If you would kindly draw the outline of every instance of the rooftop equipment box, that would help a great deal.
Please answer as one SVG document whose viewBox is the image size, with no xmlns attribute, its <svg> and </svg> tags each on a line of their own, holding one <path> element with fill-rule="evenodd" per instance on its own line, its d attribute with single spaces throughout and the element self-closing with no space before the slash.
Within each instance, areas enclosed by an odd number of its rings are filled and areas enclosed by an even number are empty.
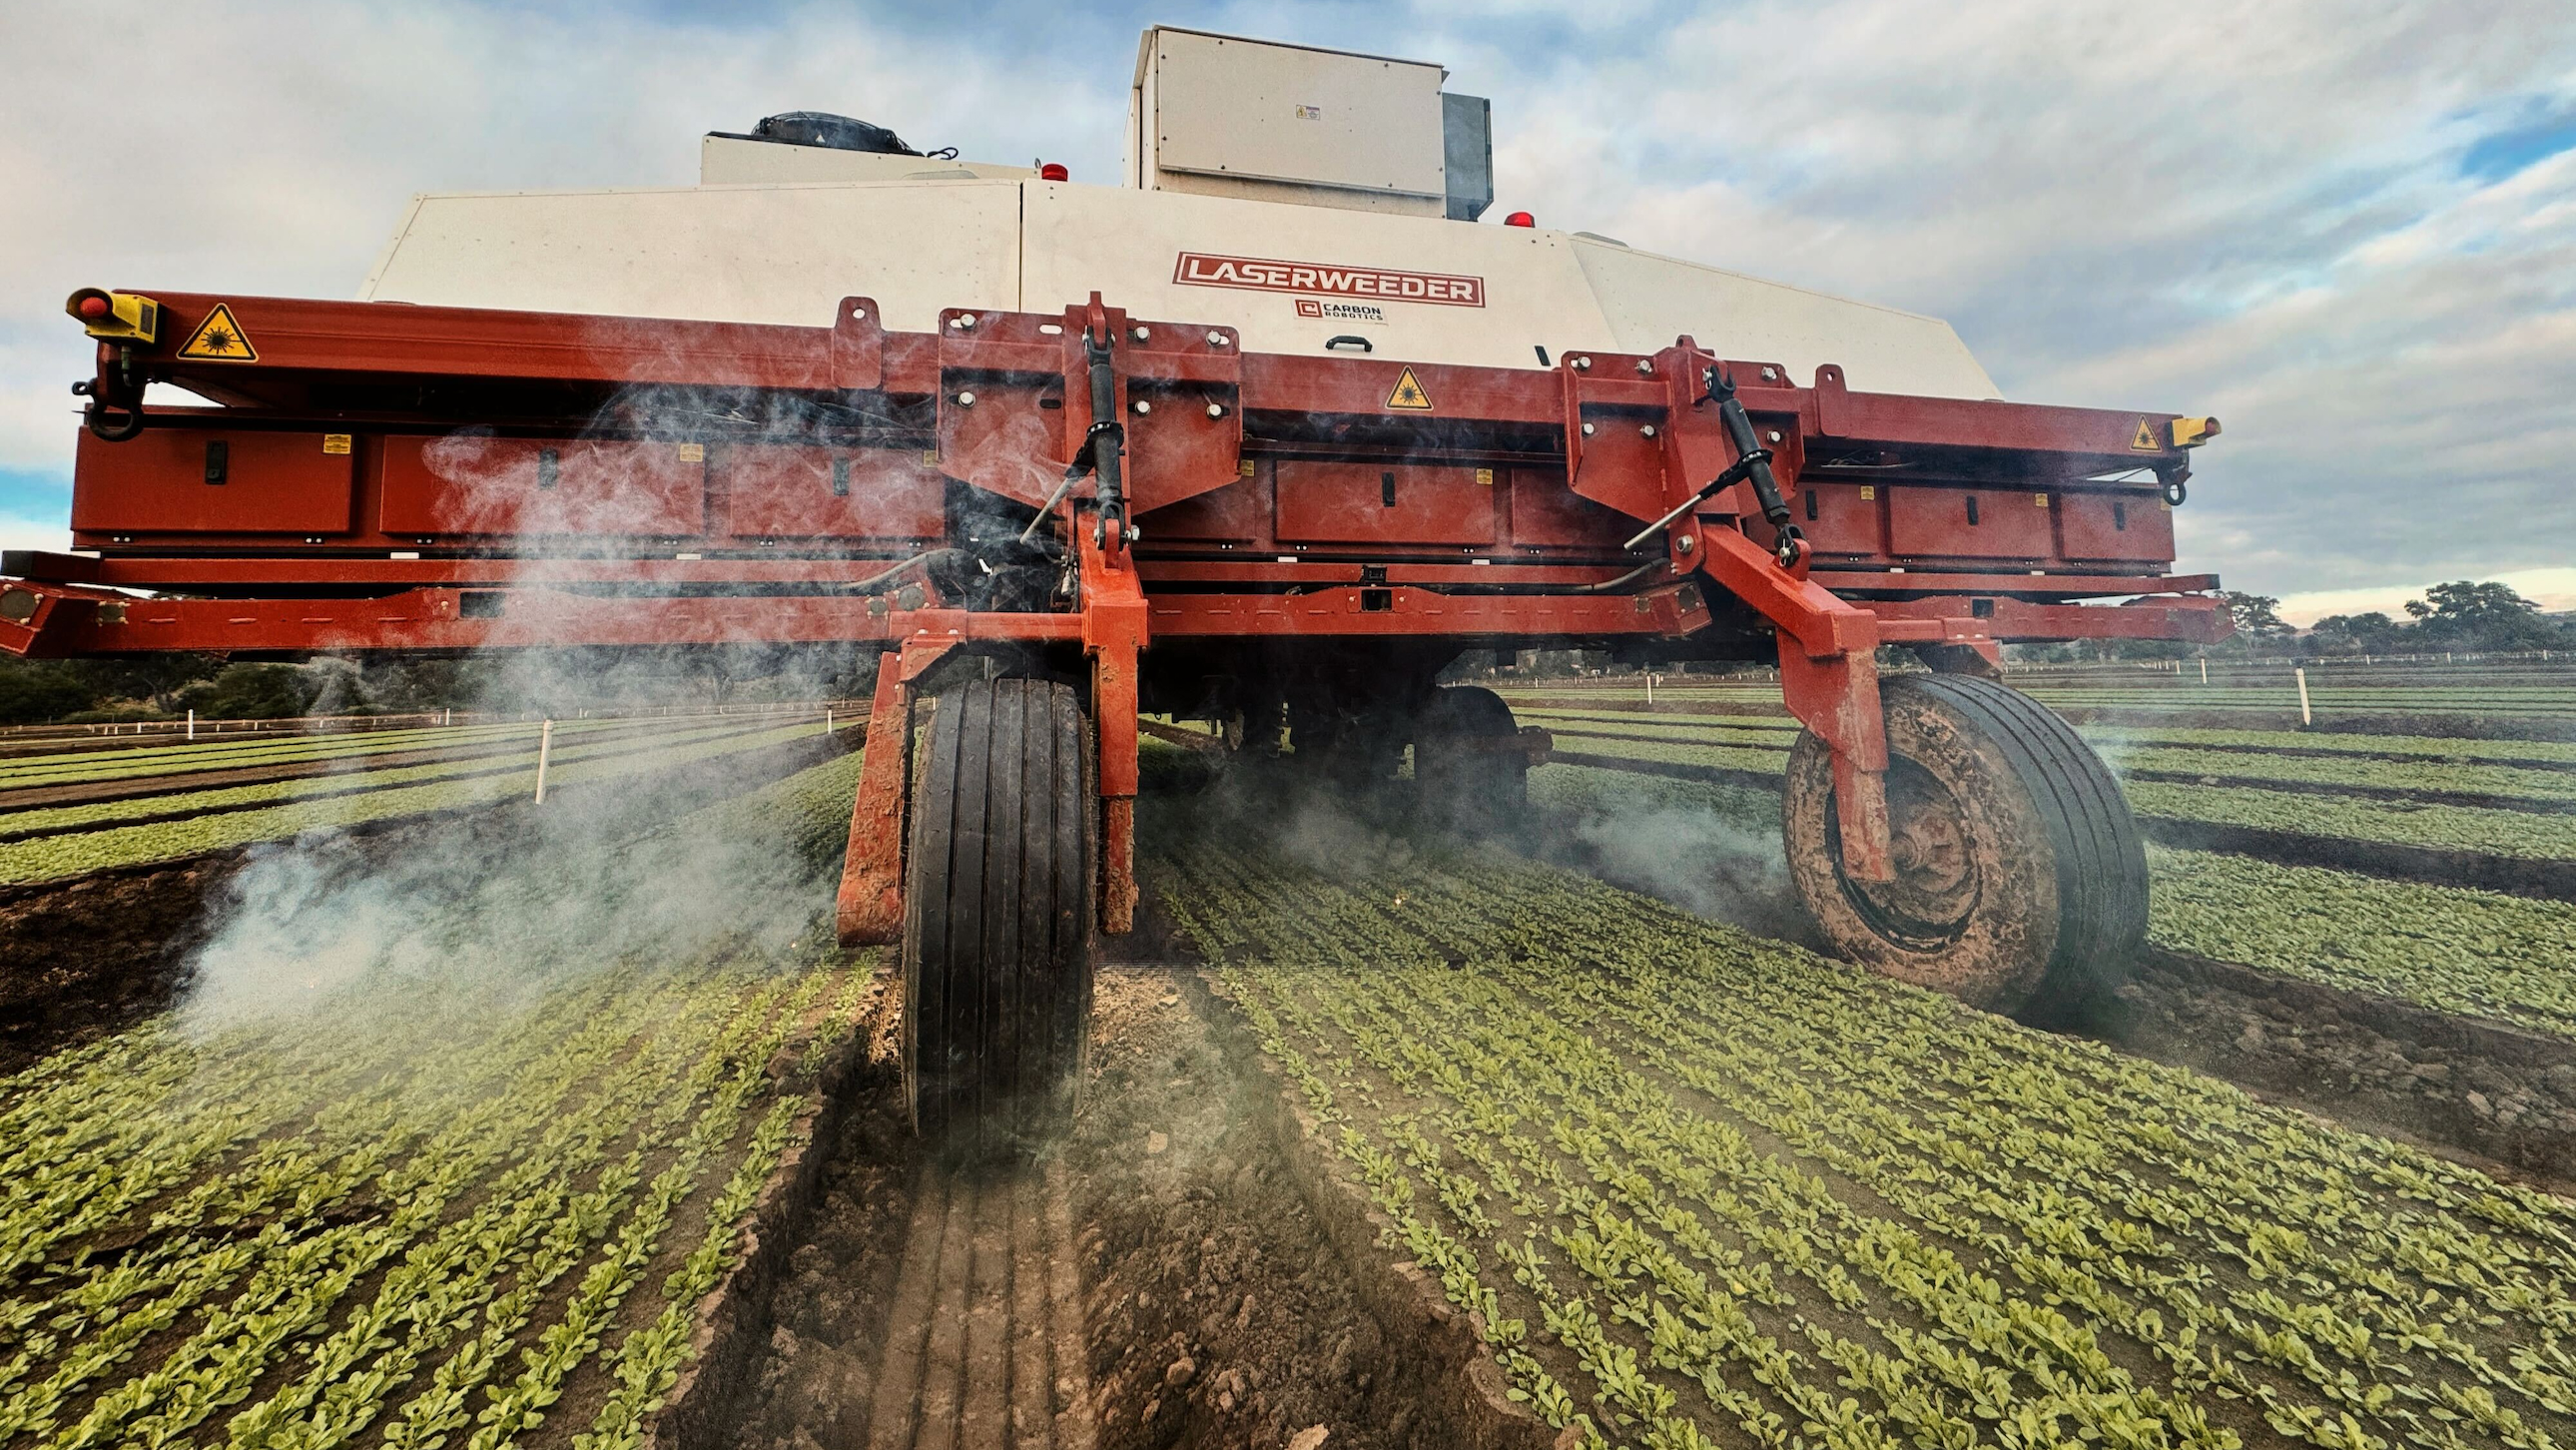
<svg viewBox="0 0 2576 1450">
<path fill-rule="evenodd" d="M 1491 197 L 1484 105 L 1443 102 L 1444 68 L 1431 64 L 1155 27 L 1143 35 L 1131 101 L 1126 181 L 1142 189 L 1180 191 L 1415 215 L 1474 217 Z M 1450 137 L 1452 124 L 1480 133 Z"/>
</svg>

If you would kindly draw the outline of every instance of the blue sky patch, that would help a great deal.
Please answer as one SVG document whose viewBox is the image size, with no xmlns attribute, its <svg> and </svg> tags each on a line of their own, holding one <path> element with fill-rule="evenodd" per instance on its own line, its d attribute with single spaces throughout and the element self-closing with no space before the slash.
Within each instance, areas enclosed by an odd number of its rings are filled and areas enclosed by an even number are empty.
<svg viewBox="0 0 2576 1450">
<path fill-rule="evenodd" d="M 53 470 L 0 468 L 0 516 L 37 521 L 61 521 L 69 517 L 71 482 L 67 472 Z"/>
<path fill-rule="evenodd" d="M 2461 174 L 2483 181 L 2495 181 L 2514 174 L 2541 160 L 2576 147 L 2576 113 L 2564 113 L 2492 133 L 2474 142 L 2463 155 L 2460 164 Z"/>
</svg>

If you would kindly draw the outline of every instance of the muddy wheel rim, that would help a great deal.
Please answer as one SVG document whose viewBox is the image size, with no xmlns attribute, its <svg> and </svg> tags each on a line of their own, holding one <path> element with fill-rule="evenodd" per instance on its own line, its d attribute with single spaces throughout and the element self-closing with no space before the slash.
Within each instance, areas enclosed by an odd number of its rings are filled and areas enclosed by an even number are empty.
<svg viewBox="0 0 2576 1450">
<path fill-rule="evenodd" d="M 1884 882 L 1854 881 L 1843 869 L 1838 830 L 1829 809 L 1828 822 L 1837 880 L 1846 898 L 1874 931 L 1890 941 L 1930 949 L 1958 941 L 1966 931 L 1983 894 L 1984 874 L 1962 804 L 1946 784 L 1911 759 L 1891 758 L 1886 780 L 1895 880 Z"/>
</svg>

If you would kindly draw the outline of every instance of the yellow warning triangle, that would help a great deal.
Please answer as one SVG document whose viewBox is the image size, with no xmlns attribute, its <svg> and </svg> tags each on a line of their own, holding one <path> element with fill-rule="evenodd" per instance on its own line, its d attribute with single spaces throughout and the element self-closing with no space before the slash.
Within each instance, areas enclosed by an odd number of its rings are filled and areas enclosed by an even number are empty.
<svg viewBox="0 0 2576 1450">
<path fill-rule="evenodd" d="M 2148 419 L 2140 418 L 2130 446 L 2134 451 L 2162 451 Z"/>
<path fill-rule="evenodd" d="M 1402 371 L 1385 405 L 1389 409 L 1432 411 L 1433 404 L 1408 365 Z"/>
<path fill-rule="evenodd" d="M 182 359 L 256 362 L 259 355 L 229 310 L 228 304 L 218 303 L 181 346 L 177 355 Z"/>
</svg>

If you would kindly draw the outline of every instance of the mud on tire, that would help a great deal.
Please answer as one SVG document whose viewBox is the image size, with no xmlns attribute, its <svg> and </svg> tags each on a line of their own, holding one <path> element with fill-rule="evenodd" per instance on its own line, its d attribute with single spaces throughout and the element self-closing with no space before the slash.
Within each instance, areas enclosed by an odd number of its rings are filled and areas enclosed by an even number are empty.
<svg viewBox="0 0 2576 1450">
<path fill-rule="evenodd" d="M 2142 841 L 2118 785 L 2101 761 L 2064 721 L 2028 697 L 1982 678 L 1935 675 L 1894 677 L 1881 682 L 1891 761 L 1887 781 L 1898 877 L 1891 883 L 1854 882 L 1843 869 L 1828 748 L 1813 732 L 1803 732 L 1792 751 L 1782 803 L 1788 863 L 1797 892 L 1834 950 L 1857 964 L 1998 1011 L 2048 1019 L 2080 1011 L 2129 979 L 2145 934 L 2148 899 Z"/>
<path fill-rule="evenodd" d="M 1097 954 L 1096 877 L 1098 822 L 1091 735 L 1072 687 L 1043 681 L 1009 679 L 966 683 L 939 695 L 917 768 L 906 878 L 901 1046 L 906 1095 L 917 1132 L 984 1155 L 1054 1135 L 1067 1122 L 1079 1091 Z"/>
</svg>

